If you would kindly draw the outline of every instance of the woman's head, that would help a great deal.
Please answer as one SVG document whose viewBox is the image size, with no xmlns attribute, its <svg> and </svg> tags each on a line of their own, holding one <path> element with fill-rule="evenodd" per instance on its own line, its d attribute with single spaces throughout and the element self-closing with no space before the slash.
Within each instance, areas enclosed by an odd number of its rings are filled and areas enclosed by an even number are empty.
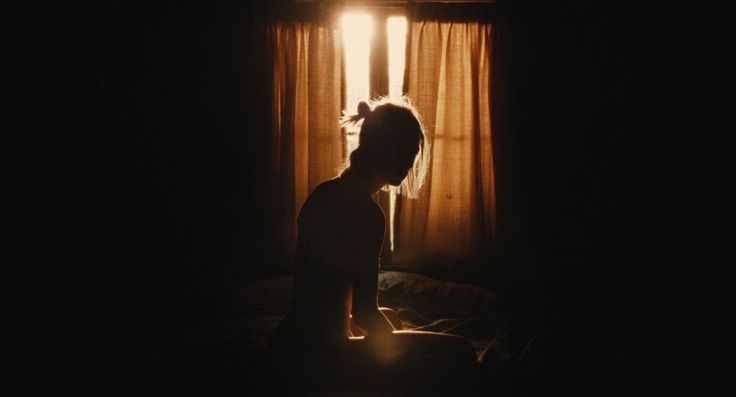
<svg viewBox="0 0 736 397">
<path fill-rule="evenodd" d="M 424 182 L 429 164 L 429 142 L 416 111 L 406 98 L 399 101 L 381 100 L 370 105 L 364 101 L 359 104 L 357 114 L 343 119 L 342 125 L 358 123 L 362 120 L 359 138 L 359 146 L 350 154 L 350 165 L 342 174 L 350 172 L 372 173 L 381 178 L 389 185 L 398 186 L 401 193 L 410 197 L 416 197 Z"/>
</svg>

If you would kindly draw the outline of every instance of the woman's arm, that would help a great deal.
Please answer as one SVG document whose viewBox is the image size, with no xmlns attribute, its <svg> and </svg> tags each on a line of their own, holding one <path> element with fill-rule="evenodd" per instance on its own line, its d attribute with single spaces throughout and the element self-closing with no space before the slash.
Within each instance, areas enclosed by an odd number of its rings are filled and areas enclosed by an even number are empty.
<svg viewBox="0 0 736 397">
<path fill-rule="evenodd" d="M 357 270 L 353 282 L 353 305 L 352 312 L 354 322 L 362 329 L 368 333 L 368 338 L 380 335 L 390 334 L 394 329 L 390 322 L 378 308 L 377 299 L 378 263 L 376 262 L 372 264 L 361 264 Z"/>
</svg>

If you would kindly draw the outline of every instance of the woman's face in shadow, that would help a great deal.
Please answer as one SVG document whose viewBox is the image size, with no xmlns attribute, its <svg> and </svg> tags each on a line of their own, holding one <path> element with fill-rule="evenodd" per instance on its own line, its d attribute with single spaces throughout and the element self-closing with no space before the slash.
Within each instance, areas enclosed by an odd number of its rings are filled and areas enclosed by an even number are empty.
<svg viewBox="0 0 736 397">
<path fill-rule="evenodd" d="M 419 141 L 402 142 L 393 146 L 386 151 L 385 163 L 381 167 L 382 171 L 380 176 L 384 178 L 387 184 L 394 186 L 399 186 L 406 177 L 414 164 L 415 159 L 419 151 Z"/>
</svg>

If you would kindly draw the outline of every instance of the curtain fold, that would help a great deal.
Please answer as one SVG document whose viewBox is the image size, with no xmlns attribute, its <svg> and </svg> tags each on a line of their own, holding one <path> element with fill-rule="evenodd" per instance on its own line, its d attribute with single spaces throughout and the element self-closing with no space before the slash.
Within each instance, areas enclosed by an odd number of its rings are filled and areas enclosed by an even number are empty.
<svg viewBox="0 0 736 397">
<path fill-rule="evenodd" d="M 429 179 L 420 197 L 415 200 L 399 197 L 397 208 L 397 230 L 393 265 L 417 271 L 448 270 L 456 274 L 479 274 L 489 258 L 495 239 L 495 197 L 491 121 L 491 54 L 492 24 L 484 22 L 431 21 L 410 21 L 408 40 L 404 90 L 418 108 L 432 143 L 432 155 Z"/>
<path fill-rule="evenodd" d="M 269 27 L 270 38 L 273 51 L 273 114 L 271 166 L 272 172 L 272 196 L 274 203 L 274 258 L 278 265 L 289 267 L 293 259 L 296 235 L 296 220 L 298 212 L 309 194 L 319 183 L 335 176 L 345 160 L 342 133 L 338 123 L 342 107 L 342 65 L 340 39 L 337 29 L 327 23 L 298 21 L 294 22 L 274 22 Z"/>
</svg>

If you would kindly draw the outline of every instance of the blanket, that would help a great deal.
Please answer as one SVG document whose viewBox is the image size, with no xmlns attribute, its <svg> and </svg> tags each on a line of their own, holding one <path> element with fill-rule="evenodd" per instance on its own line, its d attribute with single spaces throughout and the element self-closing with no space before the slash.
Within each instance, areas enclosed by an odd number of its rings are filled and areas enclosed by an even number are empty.
<svg viewBox="0 0 736 397">
<path fill-rule="evenodd" d="M 498 326 L 496 319 L 496 302 L 492 293 L 487 289 L 473 285 L 440 280 L 414 273 L 393 271 L 387 271 L 379 273 L 378 292 L 379 306 L 390 307 L 398 312 L 402 330 L 414 330 L 440 332 L 463 336 L 472 342 L 480 359 L 491 343 Z M 222 330 L 224 338 L 235 340 L 244 347 L 256 349 L 265 347 L 271 332 L 281 320 L 288 310 L 291 294 L 292 278 L 287 276 L 261 280 L 250 284 L 237 294 L 230 311 L 230 319 Z"/>
</svg>

